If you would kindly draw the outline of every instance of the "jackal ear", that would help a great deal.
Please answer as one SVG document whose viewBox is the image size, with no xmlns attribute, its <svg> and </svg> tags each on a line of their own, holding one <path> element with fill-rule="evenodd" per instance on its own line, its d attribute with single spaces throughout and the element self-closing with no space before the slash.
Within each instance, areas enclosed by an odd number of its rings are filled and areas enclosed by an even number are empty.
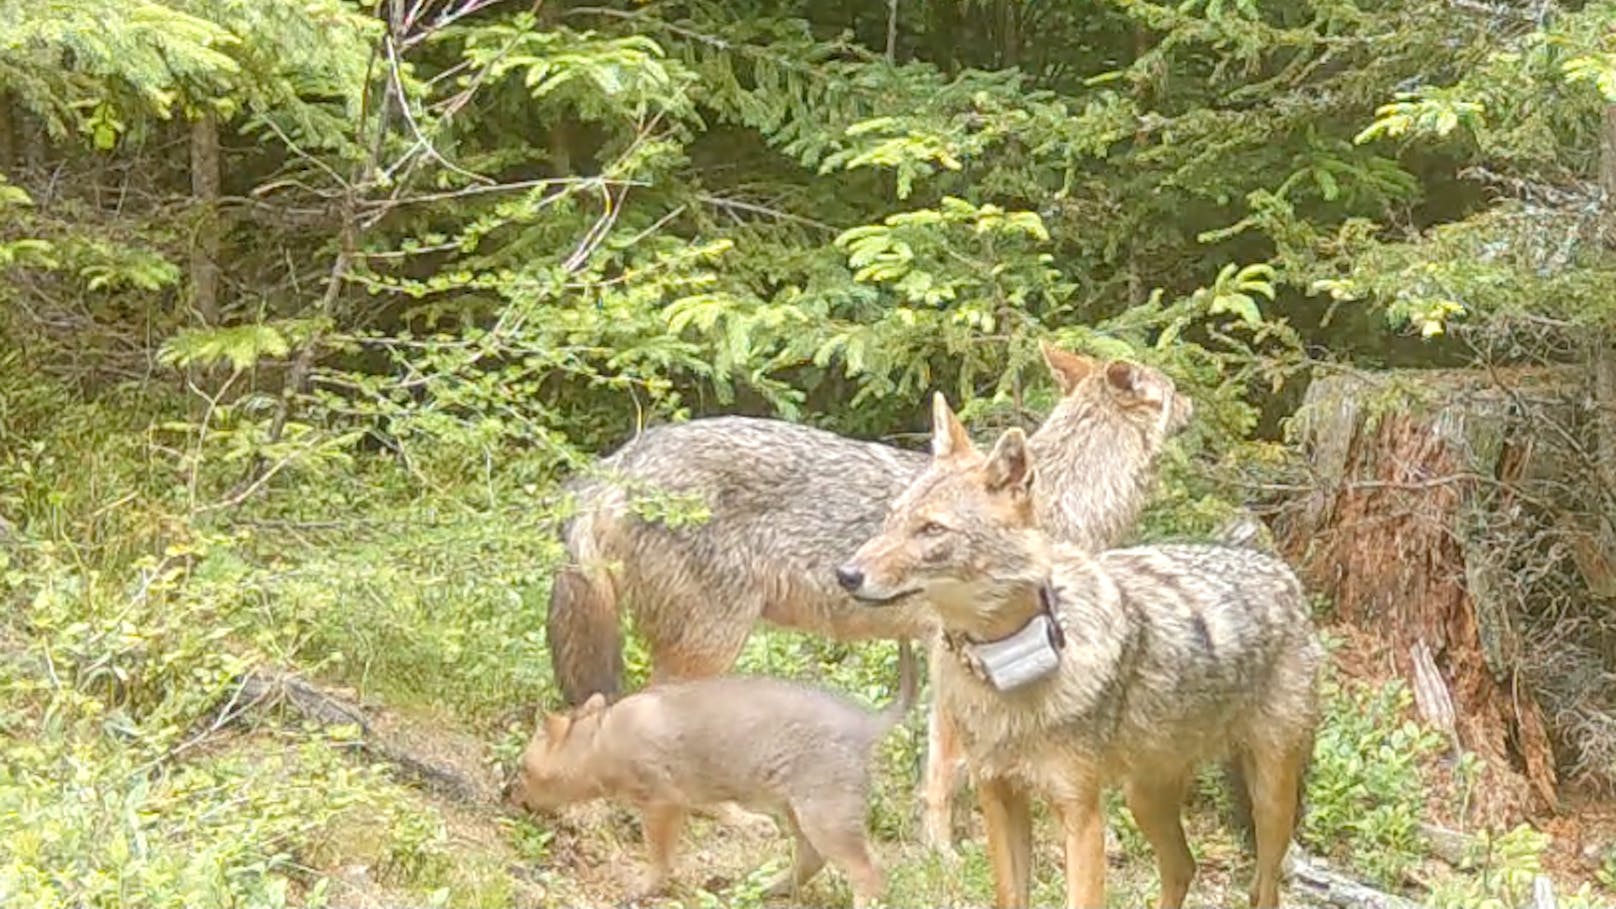
<svg viewBox="0 0 1616 909">
<path fill-rule="evenodd" d="M 1027 448 L 1027 438 L 1023 430 L 1018 427 L 1011 427 L 1000 436 L 988 458 L 985 467 L 989 490 L 994 491 L 1013 489 L 1024 491 L 1029 488 L 1033 475 L 1031 456 Z"/>
<path fill-rule="evenodd" d="M 935 392 L 933 400 L 933 426 L 931 447 L 934 458 L 942 459 L 958 457 L 973 451 L 974 447 L 969 435 L 948 404 L 942 392 Z"/>
<path fill-rule="evenodd" d="M 1126 360 L 1115 360 L 1106 365 L 1105 374 L 1108 385 L 1115 391 L 1125 393 L 1133 393 L 1142 378 L 1142 374 L 1138 365 Z"/>
<path fill-rule="evenodd" d="M 1125 360 L 1117 360 L 1107 364 L 1105 373 L 1108 384 L 1115 392 L 1158 407 L 1166 408 L 1176 390 L 1171 380 L 1157 370 Z"/>
<path fill-rule="evenodd" d="M 602 692 L 596 691 L 574 711 L 573 719 L 579 719 L 596 713 L 606 708 L 606 698 Z"/>
<path fill-rule="evenodd" d="M 1146 407 L 1155 413 L 1156 429 L 1164 437 L 1175 435 L 1186 427 L 1193 415 L 1193 402 L 1178 392 L 1172 379 L 1156 369 L 1119 359 L 1107 365 L 1106 372 L 1107 385 L 1127 402 L 1124 406 L 1136 405 Z"/>
<path fill-rule="evenodd" d="M 1040 340 L 1040 349 L 1045 362 L 1063 395 L 1071 392 L 1073 388 L 1092 373 L 1098 364 L 1090 358 L 1056 347 L 1046 341 Z"/>
<path fill-rule="evenodd" d="M 570 716 L 560 713 L 546 713 L 544 720 L 544 726 L 546 741 L 552 747 L 559 745 L 566 737 L 573 722 Z"/>
</svg>

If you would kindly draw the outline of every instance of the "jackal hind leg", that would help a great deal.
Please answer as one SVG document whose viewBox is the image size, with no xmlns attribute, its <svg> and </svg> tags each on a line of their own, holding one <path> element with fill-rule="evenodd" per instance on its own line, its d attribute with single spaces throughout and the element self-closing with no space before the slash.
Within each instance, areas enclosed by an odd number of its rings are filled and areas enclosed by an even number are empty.
<svg viewBox="0 0 1616 909">
<path fill-rule="evenodd" d="M 1302 744 L 1286 745 L 1263 743 L 1252 748 L 1240 756 L 1249 788 L 1256 847 L 1255 872 L 1250 894 L 1252 909 L 1277 909 L 1280 905 L 1279 893 L 1284 858 L 1294 832 L 1299 804 L 1301 779 L 1309 749 Z"/>
<path fill-rule="evenodd" d="M 794 811 L 788 806 L 785 811 L 785 819 L 793 835 L 794 851 L 792 867 L 783 873 L 771 883 L 766 892 L 771 897 L 796 897 L 799 890 L 820 871 L 825 863 L 825 858 L 803 831 Z"/>
<path fill-rule="evenodd" d="M 1181 812 L 1189 780 L 1188 774 L 1175 779 L 1130 780 L 1125 788 L 1126 803 L 1141 832 L 1150 843 L 1157 859 L 1160 882 L 1160 906 L 1164 909 L 1178 909 L 1182 904 L 1196 872 L 1196 863 L 1184 833 Z"/>
<path fill-rule="evenodd" d="M 847 877 L 854 896 L 854 909 L 860 909 L 880 899 L 885 886 L 884 873 L 868 852 L 866 825 L 867 803 L 861 794 L 857 797 L 844 796 L 825 801 L 806 801 L 793 805 L 793 816 L 802 835 L 816 852 L 833 862 Z"/>
</svg>

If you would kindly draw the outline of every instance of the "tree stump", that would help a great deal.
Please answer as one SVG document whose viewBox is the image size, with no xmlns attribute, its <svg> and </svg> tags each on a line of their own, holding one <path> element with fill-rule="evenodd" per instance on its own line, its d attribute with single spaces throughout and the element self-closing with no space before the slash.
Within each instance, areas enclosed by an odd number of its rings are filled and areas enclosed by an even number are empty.
<svg viewBox="0 0 1616 909">
<path fill-rule="evenodd" d="M 1388 644 L 1403 677 L 1421 692 L 1421 710 L 1483 760 L 1489 775 L 1476 808 L 1491 819 L 1553 812 L 1558 798 L 1555 754 L 1539 700 L 1523 679 L 1518 613 L 1525 605 L 1515 563 L 1519 547 L 1499 546 L 1500 536 L 1538 526 L 1555 505 L 1537 494 L 1555 476 L 1561 489 L 1567 466 L 1550 445 L 1539 444 L 1537 422 L 1547 413 L 1565 419 L 1574 374 L 1543 370 L 1511 372 L 1435 371 L 1342 374 L 1316 379 L 1294 423 L 1313 476 L 1304 495 L 1281 513 L 1275 531 L 1281 550 L 1300 570 L 1311 591 L 1330 596 L 1340 619 Z"/>
</svg>

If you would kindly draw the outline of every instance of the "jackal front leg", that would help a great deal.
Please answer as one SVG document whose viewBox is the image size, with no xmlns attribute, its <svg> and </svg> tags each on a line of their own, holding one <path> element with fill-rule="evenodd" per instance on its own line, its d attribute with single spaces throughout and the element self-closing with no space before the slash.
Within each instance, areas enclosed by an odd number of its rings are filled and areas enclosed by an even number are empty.
<svg viewBox="0 0 1616 909">
<path fill-rule="evenodd" d="M 1032 829 L 1028 793 L 1020 784 L 1001 778 L 985 778 L 975 780 L 984 822 L 988 853 L 994 879 L 997 909 L 1025 909 L 1029 905 L 1031 881 L 1031 837 Z"/>
<path fill-rule="evenodd" d="M 1105 909 L 1104 886 L 1106 867 L 1104 814 L 1098 786 L 1084 784 L 1058 803 L 1064 832 L 1064 843 L 1067 909 Z"/>
<path fill-rule="evenodd" d="M 685 822 L 686 810 L 684 806 L 667 803 L 656 803 L 645 807 L 643 819 L 643 834 L 648 853 L 646 866 L 630 898 L 634 901 L 644 900 L 661 892 L 671 874 L 674 852 Z"/>
<path fill-rule="evenodd" d="M 961 759 L 957 731 L 946 713 L 933 699 L 928 712 L 928 741 L 923 800 L 923 834 L 927 848 L 948 855 L 953 855 L 953 796 L 958 786 L 959 768 Z"/>
</svg>

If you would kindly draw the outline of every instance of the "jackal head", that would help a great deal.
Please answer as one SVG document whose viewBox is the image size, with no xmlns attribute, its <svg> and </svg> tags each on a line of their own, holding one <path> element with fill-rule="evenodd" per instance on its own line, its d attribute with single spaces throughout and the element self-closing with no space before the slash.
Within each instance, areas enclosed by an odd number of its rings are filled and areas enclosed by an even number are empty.
<svg viewBox="0 0 1616 909">
<path fill-rule="evenodd" d="M 596 693 L 570 713 L 548 713 L 521 754 L 516 775 L 503 793 L 507 804 L 529 811 L 546 812 L 600 795 L 600 784 L 593 767 L 592 738 L 606 705 L 603 694 Z"/>
<path fill-rule="evenodd" d="M 1102 361 L 1043 344 L 1042 355 L 1063 395 L 1028 443 L 1039 470 L 1036 491 L 1040 523 L 1052 537 L 1093 552 L 1116 545 L 1137 519 L 1155 478 L 1155 466 L 1170 437 L 1185 428 L 1194 411 L 1190 399 L 1177 391 L 1172 379 L 1153 368 L 1124 360 Z"/>
<path fill-rule="evenodd" d="M 873 604 L 888 604 L 913 594 L 923 594 L 946 622 L 968 623 L 1019 586 L 1041 583 L 1049 567 L 1048 539 L 1037 523 L 1032 492 L 1033 470 L 1025 434 L 1018 427 L 1006 431 L 985 458 L 976 448 L 940 392 L 933 399 L 932 462 L 892 504 L 879 534 L 866 542 L 836 572 L 840 584 L 855 597 Z"/>
<path fill-rule="evenodd" d="M 1161 441 L 1176 434 L 1187 426 L 1193 415 L 1193 402 L 1177 390 L 1175 383 L 1159 370 L 1127 360 L 1101 361 L 1040 342 L 1040 351 L 1063 396 L 1046 420 L 1046 425 L 1057 428 L 1068 423 L 1081 423 L 1080 410 L 1099 402 L 1121 414 L 1131 424 L 1150 436 L 1149 445 L 1159 447 Z"/>
</svg>

